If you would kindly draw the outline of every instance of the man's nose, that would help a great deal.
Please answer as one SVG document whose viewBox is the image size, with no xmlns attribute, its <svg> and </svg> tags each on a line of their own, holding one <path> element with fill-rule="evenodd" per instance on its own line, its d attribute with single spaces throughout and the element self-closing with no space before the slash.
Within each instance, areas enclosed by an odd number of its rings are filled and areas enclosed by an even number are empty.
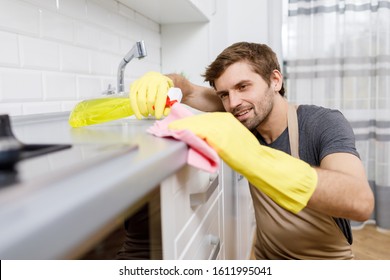
<svg viewBox="0 0 390 280">
<path fill-rule="evenodd" d="M 242 103 L 242 101 L 240 97 L 240 95 L 233 91 L 229 93 L 229 104 L 231 108 L 234 108 L 238 106 Z"/>
</svg>

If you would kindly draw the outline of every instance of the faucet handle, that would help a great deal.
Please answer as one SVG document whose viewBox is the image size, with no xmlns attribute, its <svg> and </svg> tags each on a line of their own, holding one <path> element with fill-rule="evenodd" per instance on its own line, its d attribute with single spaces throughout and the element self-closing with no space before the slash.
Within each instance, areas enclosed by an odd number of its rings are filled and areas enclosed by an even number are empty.
<svg viewBox="0 0 390 280">
<path fill-rule="evenodd" d="M 115 89 L 116 88 L 111 86 L 113 85 L 109 84 L 107 88 L 107 89 L 102 92 L 103 95 L 111 95 L 116 93 Z"/>
</svg>

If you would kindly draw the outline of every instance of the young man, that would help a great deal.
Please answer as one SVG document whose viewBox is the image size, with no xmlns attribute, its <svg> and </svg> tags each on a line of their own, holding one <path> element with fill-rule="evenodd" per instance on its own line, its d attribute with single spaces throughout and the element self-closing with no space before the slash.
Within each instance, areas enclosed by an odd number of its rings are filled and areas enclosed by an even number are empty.
<svg viewBox="0 0 390 280">
<path fill-rule="evenodd" d="M 159 118 L 163 116 L 167 91 L 171 85 L 181 88 L 184 96 L 182 102 L 197 109 L 208 112 L 219 111 L 227 111 L 223 113 L 207 113 L 176 121 L 170 125 L 170 129 L 188 129 L 209 143 L 226 163 L 248 179 L 255 209 L 257 227 L 255 253 L 256 259 L 350 259 L 354 258 L 350 245 L 352 241 L 349 220 L 363 221 L 369 218 L 374 206 L 374 199 L 355 145 L 354 134 L 348 122 L 339 111 L 311 105 L 300 105 L 296 111 L 288 103 L 284 95 L 283 79 L 275 53 L 267 45 L 241 42 L 232 45 L 224 50 L 208 67 L 204 76 L 213 88 L 207 88 L 195 85 L 178 75 L 162 75 L 158 73 L 150 73 L 133 83 L 131 90 L 132 108 L 138 118 L 151 114 Z M 293 117 L 297 116 L 297 129 L 293 128 Z M 288 155 L 295 151 L 295 157 Z"/>
</svg>

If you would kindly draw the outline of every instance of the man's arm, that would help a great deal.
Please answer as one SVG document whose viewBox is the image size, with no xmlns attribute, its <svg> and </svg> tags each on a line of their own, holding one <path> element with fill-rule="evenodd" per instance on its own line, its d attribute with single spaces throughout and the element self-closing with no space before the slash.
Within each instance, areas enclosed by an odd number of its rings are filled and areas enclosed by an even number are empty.
<svg viewBox="0 0 390 280">
<path fill-rule="evenodd" d="M 335 153 L 327 156 L 321 161 L 320 168 L 316 168 L 318 176 L 318 181 L 317 186 L 307 205 L 307 207 L 332 216 L 348 218 L 357 221 L 365 221 L 369 218 L 374 208 L 374 197 L 371 189 L 368 183 L 363 166 L 359 158 L 354 155 L 347 153 Z"/>
<path fill-rule="evenodd" d="M 225 111 L 220 98 L 216 94 L 214 89 L 193 84 L 180 74 L 166 74 L 166 76 L 173 80 L 174 86 L 180 88 L 183 94 L 182 103 L 201 111 L 208 112 Z"/>
</svg>

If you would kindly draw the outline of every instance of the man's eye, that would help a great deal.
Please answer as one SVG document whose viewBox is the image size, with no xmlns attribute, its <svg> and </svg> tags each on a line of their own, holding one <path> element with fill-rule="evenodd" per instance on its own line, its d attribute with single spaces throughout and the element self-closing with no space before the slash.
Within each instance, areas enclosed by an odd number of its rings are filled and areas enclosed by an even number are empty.
<svg viewBox="0 0 390 280">
<path fill-rule="evenodd" d="M 245 84 L 239 86 L 239 90 L 241 91 L 246 89 L 247 85 L 243 85 Z"/>
<path fill-rule="evenodd" d="M 223 99 L 227 97 L 228 95 L 228 93 L 223 93 L 219 95 L 220 99 Z"/>
</svg>

